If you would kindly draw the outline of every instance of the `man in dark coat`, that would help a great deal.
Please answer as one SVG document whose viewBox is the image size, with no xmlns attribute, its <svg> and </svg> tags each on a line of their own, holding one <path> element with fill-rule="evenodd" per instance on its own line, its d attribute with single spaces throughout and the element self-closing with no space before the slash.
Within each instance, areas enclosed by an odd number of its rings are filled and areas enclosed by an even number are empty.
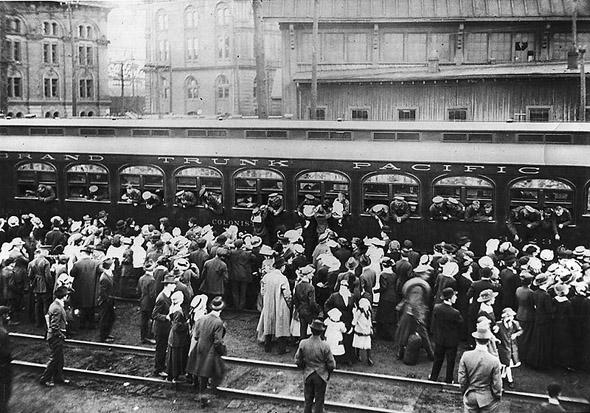
<svg viewBox="0 0 590 413">
<path fill-rule="evenodd" d="M 171 275 L 167 275 L 162 282 L 163 289 L 157 296 L 152 314 L 153 324 L 153 333 L 156 341 L 154 371 L 154 375 L 162 377 L 167 377 L 165 370 L 166 353 L 168 342 L 168 338 L 171 326 L 171 322 L 169 312 L 171 301 L 170 297 L 176 288 L 176 279 Z"/>
<path fill-rule="evenodd" d="M 390 220 L 391 222 L 399 224 L 405 221 L 410 215 L 410 209 L 408 204 L 405 200 L 403 196 L 396 195 L 393 200 L 390 204 L 389 212 L 390 216 Z"/>
<path fill-rule="evenodd" d="M 300 281 L 296 284 L 293 294 L 293 306 L 299 315 L 300 327 L 300 338 L 303 339 L 308 337 L 307 328 L 319 314 L 319 307 L 316 301 L 315 289 L 311 281 L 314 271 L 310 265 L 298 269 L 298 277 Z"/>
<path fill-rule="evenodd" d="M 211 379 L 211 387 L 214 391 L 222 380 L 226 371 L 224 363 L 221 357 L 226 354 L 225 344 L 223 340 L 226 331 L 223 320 L 220 318 L 221 312 L 225 306 L 223 299 L 218 296 L 211 301 L 210 306 L 211 312 L 198 320 L 194 328 L 195 333 L 194 337 L 197 343 L 196 347 L 193 351 L 197 352 L 195 370 L 187 372 L 199 377 L 199 395 L 202 408 L 205 407 L 211 402 L 207 396 L 207 390 L 209 379 Z"/>
<path fill-rule="evenodd" d="M 57 288 L 55 294 L 56 298 L 50 306 L 46 317 L 47 323 L 47 338 L 51 352 L 49 362 L 39 381 L 41 385 L 48 387 L 53 387 L 56 383 L 61 384 L 68 384 L 70 380 L 66 380 L 63 375 L 64 359 L 64 355 L 63 350 L 67 324 L 64 306 L 68 296 L 68 288 L 64 286 Z"/>
<path fill-rule="evenodd" d="M 61 225 L 63 225 L 63 221 L 60 217 L 56 216 L 51 219 L 52 229 L 46 234 L 44 243 L 51 246 L 50 253 L 53 254 L 59 254 L 63 249 L 67 243 L 67 239 L 64 233 L 60 229 Z M 61 248 L 61 251 L 58 249 Z"/>
<path fill-rule="evenodd" d="M 203 238 L 198 238 L 196 241 L 197 248 L 191 252 L 188 258 L 189 262 L 195 264 L 199 270 L 199 274 L 203 275 L 203 268 L 206 261 L 210 259 L 210 257 L 206 249 L 207 241 Z"/>
<path fill-rule="evenodd" d="M 517 311 L 518 307 L 516 296 L 516 290 L 521 285 L 519 276 L 516 273 L 515 265 L 516 261 L 515 256 L 511 255 L 505 259 L 506 267 L 500 271 L 500 276 L 499 274 L 502 290 L 502 309 L 509 307 L 516 311 Z"/>
<path fill-rule="evenodd" d="M 511 210 L 507 224 L 508 230 L 513 237 L 515 241 L 519 241 L 522 239 L 527 242 L 535 238 L 536 232 L 541 224 L 541 212 L 529 205 L 523 205 L 515 208 Z M 515 223 L 519 221 L 523 228 L 523 236 L 519 235 Z"/>
<path fill-rule="evenodd" d="M 229 271 L 228 275 L 233 302 L 233 308 L 239 310 L 244 310 L 246 303 L 246 294 L 248 286 L 252 281 L 252 267 L 256 260 L 256 257 L 249 251 L 245 250 L 243 240 L 239 239 L 234 242 L 235 249 L 229 251 L 227 258 Z"/>
<path fill-rule="evenodd" d="M 47 312 L 52 301 L 52 293 L 54 284 L 54 280 L 50 270 L 51 265 L 46 257 L 48 252 L 47 249 L 39 248 L 35 251 L 35 259 L 29 263 L 27 272 L 31 290 L 34 295 L 35 311 L 35 319 L 37 327 L 43 327 L 45 324 L 45 319 L 44 317 Z"/>
<path fill-rule="evenodd" d="M 399 297 L 403 296 L 402 291 L 402 287 L 407 280 L 411 277 L 413 267 L 409 261 L 408 250 L 402 250 L 401 257 L 395 264 L 394 272 L 397 274 L 397 282 L 396 291 Z"/>
<path fill-rule="evenodd" d="M 451 287 L 443 289 L 442 294 L 443 302 L 434 306 L 432 318 L 432 322 L 433 340 L 435 345 L 434 354 L 434 361 L 429 379 L 433 381 L 437 381 L 445 357 L 447 361 L 445 383 L 452 383 L 453 379 L 453 374 L 463 319 L 458 310 L 453 307 L 457 299 L 457 294 Z"/>
<path fill-rule="evenodd" d="M 336 365 L 334 357 L 327 342 L 321 339 L 325 326 L 321 320 L 314 320 L 311 325 L 312 336 L 301 341 L 295 355 L 295 362 L 300 369 L 303 369 L 304 379 L 304 413 L 312 413 L 312 405 L 314 412 L 322 412 L 324 403 L 326 389 L 330 376 Z"/>
<path fill-rule="evenodd" d="M 116 317 L 114 307 L 114 286 L 113 263 L 113 259 L 107 258 L 102 263 L 100 267 L 99 290 L 98 298 L 99 316 L 99 340 L 102 342 L 113 342 L 114 338 L 111 334 L 112 328 Z"/>
<path fill-rule="evenodd" d="M 141 340 L 143 344 L 155 344 L 155 340 L 150 337 L 150 329 L 149 322 L 151 319 L 151 315 L 155 305 L 156 295 L 156 283 L 153 272 L 157 265 L 154 262 L 146 264 L 145 268 L 145 272 L 138 281 L 137 291 L 138 291 L 140 298 L 141 324 L 140 330 Z"/>
<path fill-rule="evenodd" d="M 228 268 L 224 260 L 227 255 L 227 250 L 224 248 L 217 248 L 215 257 L 205 262 L 201 277 L 203 281 L 199 289 L 208 296 L 211 301 L 215 296 L 219 296 L 223 297 L 225 295 L 226 287 L 229 277 Z"/>
<path fill-rule="evenodd" d="M 72 306 L 80 310 L 80 320 L 81 328 L 94 328 L 95 318 L 95 308 L 98 289 L 99 274 L 99 263 L 91 257 L 92 249 L 87 246 L 80 250 L 82 257 L 73 266 L 70 275 L 74 278 L 72 287 L 74 291 L 72 294 Z"/>
<path fill-rule="evenodd" d="M 12 357 L 9 333 L 6 329 L 6 325 L 8 325 L 10 317 L 9 318 L 10 309 L 5 306 L 0 306 L 0 412 L 4 413 L 8 411 L 8 403 L 11 395 L 12 385 L 12 369 L 11 365 Z"/>
</svg>

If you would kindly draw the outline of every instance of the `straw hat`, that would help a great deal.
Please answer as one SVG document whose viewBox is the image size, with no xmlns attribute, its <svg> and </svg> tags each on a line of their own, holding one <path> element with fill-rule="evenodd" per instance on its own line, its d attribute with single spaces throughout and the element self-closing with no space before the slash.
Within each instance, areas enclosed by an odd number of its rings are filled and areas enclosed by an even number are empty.
<svg viewBox="0 0 590 413">
<path fill-rule="evenodd" d="M 487 302 L 491 300 L 499 295 L 499 293 L 494 291 L 490 289 L 486 289 L 486 290 L 481 291 L 478 298 L 477 299 L 478 302 L 482 303 Z"/>
</svg>

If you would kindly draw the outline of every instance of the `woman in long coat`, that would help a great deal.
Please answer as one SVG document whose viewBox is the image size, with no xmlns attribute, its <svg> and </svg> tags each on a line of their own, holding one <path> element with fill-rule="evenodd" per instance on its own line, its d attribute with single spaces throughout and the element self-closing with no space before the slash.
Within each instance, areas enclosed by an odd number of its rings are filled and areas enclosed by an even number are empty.
<svg viewBox="0 0 590 413">
<path fill-rule="evenodd" d="M 522 335 L 518 338 L 519 352 L 521 359 L 525 359 L 529 348 L 531 345 L 533 326 L 534 326 L 535 312 L 533 296 L 533 291 L 529 288 L 532 281 L 532 276 L 527 276 L 525 273 L 525 277 L 521 276 L 522 285 L 516 289 L 516 295 L 518 306 L 516 317 L 523 331 Z"/>
<path fill-rule="evenodd" d="M 169 311 L 169 315 L 171 320 L 171 327 L 168 338 L 167 359 L 166 363 L 167 367 L 168 379 L 175 383 L 181 375 L 185 375 L 185 367 L 187 363 L 189 347 L 189 343 L 188 324 L 181 306 L 184 300 L 184 295 L 181 291 L 177 291 L 172 294 L 171 299 L 172 303 Z"/>
<path fill-rule="evenodd" d="M 554 310 L 552 306 L 551 298 L 547 292 L 549 281 L 547 275 L 538 274 L 533 283 L 537 288 L 533 293 L 533 299 L 535 307 L 535 317 L 530 346 L 527 352 L 525 361 L 532 367 L 538 369 L 550 369 L 552 366 L 552 320 Z"/>
<path fill-rule="evenodd" d="M 193 337 L 196 341 L 196 363 L 187 367 L 187 372 L 199 378 L 199 392 L 201 404 L 203 407 L 210 403 L 206 395 L 208 380 L 211 379 L 211 388 L 216 389 L 225 375 L 226 369 L 225 365 L 221 357 L 226 354 L 226 347 L 223 339 L 226 331 L 224 323 L 220 317 L 221 312 L 225 306 L 225 304 L 221 297 L 217 296 L 210 303 L 211 312 L 198 320 L 196 323 Z"/>
<path fill-rule="evenodd" d="M 572 371 L 574 360 L 574 350 L 572 330 L 573 325 L 572 323 L 573 315 L 571 302 L 567 298 L 569 291 L 569 287 L 563 284 L 555 286 L 556 298 L 555 296 L 552 301 L 554 311 L 553 328 L 553 349 L 552 353 L 553 357 L 553 366 L 556 367 L 566 368 Z M 574 326 L 577 328 L 581 328 L 581 326 Z"/>
</svg>

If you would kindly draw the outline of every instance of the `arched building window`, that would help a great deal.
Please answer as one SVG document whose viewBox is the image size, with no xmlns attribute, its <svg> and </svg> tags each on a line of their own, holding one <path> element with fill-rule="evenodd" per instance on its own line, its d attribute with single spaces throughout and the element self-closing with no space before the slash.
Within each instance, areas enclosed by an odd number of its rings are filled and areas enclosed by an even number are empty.
<svg viewBox="0 0 590 413">
<path fill-rule="evenodd" d="M 57 177 L 56 170 L 54 166 L 46 163 L 34 162 L 20 164 L 16 169 L 17 189 L 16 196 L 23 197 L 36 197 L 35 193 L 39 184 L 45 184 L 51 186 L 57 194 L 56 182 L 57 184 L 56 175 Z"/>
<path fill-rule="evenodd" d="M 555 208 L 558 204 L 570 210 L 573 215 L 574 199 L 574 190 L 571 184 L 558 180 L 553 179 L 535 178 L 525 178 L 514 182 L 510 187 L 510 204 L 511 208 L 521 205 L 529 205 L 541 209 L 547 207 Z"/>
<path fill-rule="evenodd" d="M 15 70 L 9 70 L 7 82 L 7 96 L 10 98 L 23 98 L 23 81 L 22 76 L 20 72 Z"/>
<path fill-rule="evenodd" d="M 192 29 L 197 28 L 198 26 L 198 16 L 197 12 L 195 8 L 191 6 L 190 6 L 186 8 L 184 18 L 185 24 L 185 28 Z"/>
<path fill-rule="evenodd" d="M 316 171 L 304 173 L 297 177 L 297 206 L 302 202 L 307 194 L 313 195 L 322 202 L 331 201 L 336 198 L 338 193 L 343 192 L 349 199 L 349 189 L 350 182 L 349 178 L 342 174 L 337 172 Z"/>
<path fill-rule="evenodd" d="M 92 99 L 94 95 L 94 86 L 93 79 L 90 73 L 85 73 L 79 76 L 79 97 L 82 99 Z"/>
<path fill-rule="evenodd" d="M 67 199 L 84 200 L 92 200 L 96 201 L 109 199 L 109 185 L 108 172 L 106 168 L 102 166 L 93 164 L 82 164 L 69 167 L 66 171 L 67 187 L 67 191 L 66 195 Z"/>
<path fill-rule="evenodd" d="M 190 76 L 186 79 L 185 86 L 186 84 L 186 98 L 189 99 L 197 99 L 199 96 L 199 86 L 197 81 L 194 77 Z"/>
<path fill-rule="evenodd" d="M 156 18 L 156 27 L 158 31 L 164 31 L 168 30 L 169 24 L 168 14 L 163 10 L 159 10 L 157 13 Z"/>
<path fill-rule="evenodd" d="M 417 203 L 419 199 L 419 181 L 415 178 L 411 176 L 400 174 L 378 174 L 370 176 L 363 180 L 362 184 L 363 200 L 363 210 L 367 211 L 377 204 L 389 205 L 394 196 L 403 196 L 406 201 L 412 201 Z"/>
<path fill-rule="evenodd" d="M 217 4 L 215 13 L 216 17 L 216 26 L 221 27 L 225 27 L 230 25 L 231 21 L 231 13 L 229 7 L 226 3 L 221 2 Z"/>
<path fill-rule="evenodd" d="M 284 197 L 284 177 L 277 172 L 263 169 L 247 169 L 236 173 L 234 177 L 235 199 L 235 207 L 252 208 L 257 205 L 263 205 L 267 204 L 269 195 L 273 193 L 278 193 Z"/>
<path fill-rule="evenodd" d="M 119 172 L 121 196 L 125 193 L 127 185 L 129 184 L 142 193 L 147 191 L 164 195 L 164 175 L 162 171 L 156 167 L 145 165 L 136 165 L 132 166 L 127 166 Z"/>
<path fill-rule="evenodd" d="M 219 75 L 216 80 L 216 98 L 219 99 L 225 99 L 229 98 L 229 92 L 230 86 L 229 81 L 225 75 Z"/>
</svg>

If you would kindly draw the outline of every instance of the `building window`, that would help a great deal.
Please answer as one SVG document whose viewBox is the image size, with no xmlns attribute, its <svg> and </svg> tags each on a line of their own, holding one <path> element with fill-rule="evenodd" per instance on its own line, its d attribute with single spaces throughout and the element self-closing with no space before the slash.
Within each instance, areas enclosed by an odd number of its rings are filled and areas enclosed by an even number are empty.
<svg viewBox="0 0 590 413">
<path fill-rule="evenodd" d="M 78 27 L 78 37 L 84 39 L 89 39 L 93 37 L 93 30 L 91 26 L 87 25 L 81 25 L 79 26 Z"/>
<path fill-rule="evenodd" d="M 67 192 L 66 196 L 68 199 L 87 200 L 92 200 L 96 201 L 109 199 L 109 185 L 108 172 L 106 168 L 102 166 L 91 164 L 85 164 L 83 165 L 76 165 L 68 168 L 66 172 L 67 186 Z"/>
<path fill-rule="evenodd" d="M 142 193 L 146 191 L 159 195 L 163 200 L 164 190 L 164 175 L 162 171 L 155 167 L 144 165 L 128 166 L 119 172 L 121 196 L 125 194 L 127 185 L 130 185 Z"/>
<path fill-rule="evenodd" d="M 43 80 L 44 88 L 44 98 L 59 98 L 59 84 L 58 79 L 56 74 L 50 74 L 45 76 Z"/>
<path fill-rule="evenodd" d="M 6 44 L 8 52 L 8 56 L 9 60 L 17 62 L 21 62 L 22 52 L 22 45 L 20 40 L 10 39 L 6 41 Z"/>
<path fill-rule="evenodd" d="M 324 120 L 326 119 L 326 115 L 327 107 L 316 107 L 316 120 Z M 311 119 L 311 109 L 309 106 L 307 110 L 308 119 Z"/>
<path fill-rule="evenodd" d="M 160 40 L 158 43 L 158 55 L 157 57 L 159 61 L 169 61 L 170 59 L 170 45 L 168 40 Z"/>
<path fill-rule="evenodd" d="M 188 28 L 197 28 L 198 26 L 198 15 L 195 9 L 191 7 L 189 7 L 185 12 L 185 27 Z"/>
<path fill-rule="evenodd" d="M 363 108 L 352 108 L 351 111 L 351 120 L 359 120 L 364 121 L 369 120 L 369 109 Z"/>
<path fill-rule="evenodd" d="M 535 43 L 534 41 L 535 37 L 533 33 L 516 33 L 514 36 L 514 60 L 518 62 L 529 62 L 535 60 Z"/>
<path fill-rule="evenodd" d="M 229 82 L 226 76 L 222 75 L 220 75 L 216 80 L 216 87 L 217 91 L 216 95 L 218 99 L 224 99 L 229 98 L 229 94 L 230 86 Z"/>
<path fill-rule="evenodd" d="M 322 204 L 326 201 L 332 202 L 337 197 L 338 193 L 343 192 L 349 199 L 350 181 L 344 174 L 334 172 L 308 172 L 301 175 L 297 178 L 297 205 L 300 205 L 308 194 L 315 196 Z"/>
<path fill-rule="evenodd" d="M 196 79 L 192 77 L 188 77 L 186 81 L 186 95 L 187 99 L 197 99 L 199 96 L 199 87 L 198 83 Z"/>
<path fill-rule="evenodd" d="M 552 179 L 544 179 L 533 178 L 529 179 L 523 179 L 516 182 L 510 186 L 510 207 L 514 208 L 521 205 L 530 205 L 536 208 L 541 209 L 548 207 L 553 207 L 560 205 L 570 210 L 573 215 L 574 197 L 574 192 L 573 188 L 570 184 L 560 181 Z"/>
<path fill-rule="evenodd" d="M 229 57 L 230 37 L 226 35 L 221 35 L 223 36 L 218 37 L 218 50 L 217 55 L 219 59 L 228 59 Z"/>
<path fill-rule="evenodd" d="M 346 35 L 346 53 L 345 57 L 347 62 L 358 62 L 363 63 L 367 62 L 368 58 L 368 38 L 367 34 L 363 33 L 352 33 Z"/>
<path fill-rule="evenodd" d="M 362 182 L 363 202 L 363 210 L 368 211 L 378 204 L 385 205 L 388 207 L 394 196 L 403 196 L 406 201 L 416 203 L 416 206 L 419 198 L 419 184 L 418 180 L 408 175 L 396 174 L 377 174 L 367 178 Z"/>
<path fill-rule="evenodd" d="M 17 196 L 24 197 L 35 197 L 36 190 L 39 184 L 43 184 L 51 186 L 56 191 L 56 171 L 53 166 L 45 163 L 25 163 L 18 166 L 16 170 L 17 184 Z"/>
<path fill-rule="evenodd" d="M 497 62 L 510 62 L 512 59 L 512 37 L 511 33 L 489 33 L 489 60 Z"/>
<path fill-rule="evenodd" d="M 448 109 L 448 120 L 451 121 L 463 121 L 467 120 L 467 109 L 465 108 L 450 108 L 452 109 Z"/>
<path fill-rule="evenodd" d="M 401 121 L 415 121 L 416 119 L 416 109 L 398 109 L 398 119 Z"/>
<path fill-rule="evenodd" d="M 187 60 L 192 61 L 196 61 L 198 57 L 199 43 L 199 39 L 196 37 L 191 37 L 186 39 L 186 52 Z"/>
<path fill-rule="evenodd" d="M 22 33 L 22 25 L 21 21 L 17 18 L 9 18 L 7 21 L 7 32 L 9 33 L 13 33 L 18 34 Z"/>
<path fill-rule="evenodd" d="M 203 200 L 199 195 L 201 190 L 206 191 L 211 195 L 212 194 L 221 202 L 222 192 L 223 194 L 222 185 L 223 180 L 221 173 L 211 168 L 199 167 L 191 167 L 187 168 L 184 168 L 176 172 L 175 177 L 175 193 L 182 191 L 190 191 L 196 196 L 198 205 L 203 205 Z"/>
<path fill-rule="evenodd" d="M 58 36 L 59 34 L 58 24 L 55 22 L 48 22 L 48 21 L 43 23 L 43 34 L 46 36 Z"/>
<path fill-rule="evenodd" d="M 44 43 L 43 46 L 43 57 L 44 63 L 53 64 L 57 64 L 59 59 L 58 52 L 58 45 L 55 43 Z"/>
<path fill-rule="evenodd" d="M 93 79 L 89 78 L 84 78 L 79 80 L 79 97 L 85 99 L 89 99 L 93 98 L 94 93 L 93 92 Z"/>
<path fill-rule="evenodd" d="M 168 30 L 169 24 L 168 15 L 162 10 L 161 10 L 157 13 L 156 22 L 156 26 L 158 31 L 164 31 Z"/>
<path fill-rule="evenodd" d="M 93 65 L 93 50 L 92 46 L 86 45 L 79 45 L 78 48 L 78 54 L 79 64 L 84 66 L 87 65 Z"/>
<path fill-rule="evenodd" d="M 452 197 L 466 205 L 471 203 L 475 200 L 479 200 L 482 205 L 489 202 L 493 204 L 494 200 L 494 188 L 491 182 L 482 178 L 470 176 L 456 176 L 452 177 L 447 177 L 439 179 L 434 182 L 433 194 L 441 196 L 445 198 Z"/>
<path fill-rule="evenodd" d="M 8 77 L 8 81 L 7 88 L 8 86 L 7 95 L 10 98 L 21 98 L 22 96 L 22 79 L 19 73 L 18 75 L 13 75 Z"/>
<path fill-rule="evenodd" d="M 231 16 L 229 7 L 224 3 L 220 3 L 217 5 L 216 14 L 216 25 L 219 26 L 226 26 L 230 25 L 231 21 Z"/>
<path fill-rule="evenodd" d="M 284 178 L 278 173 L 270 170 L 258 169 L 248 169 L 237 173 L 234 177 L 235 199 L 235 206 L 245 208 L 253 208 L 257 205 L 266 205 L 268 201 L 268 196 L 273 193 L 278 193 L 284 197 Z"/>
<path fill-rule="evenodd" d="M 550 118 L 551 111 L 551 107 L 528 107 L 527 110 L 528 114 L 528 118 L 530 122 L 549 122 Z"/>
</svg>

